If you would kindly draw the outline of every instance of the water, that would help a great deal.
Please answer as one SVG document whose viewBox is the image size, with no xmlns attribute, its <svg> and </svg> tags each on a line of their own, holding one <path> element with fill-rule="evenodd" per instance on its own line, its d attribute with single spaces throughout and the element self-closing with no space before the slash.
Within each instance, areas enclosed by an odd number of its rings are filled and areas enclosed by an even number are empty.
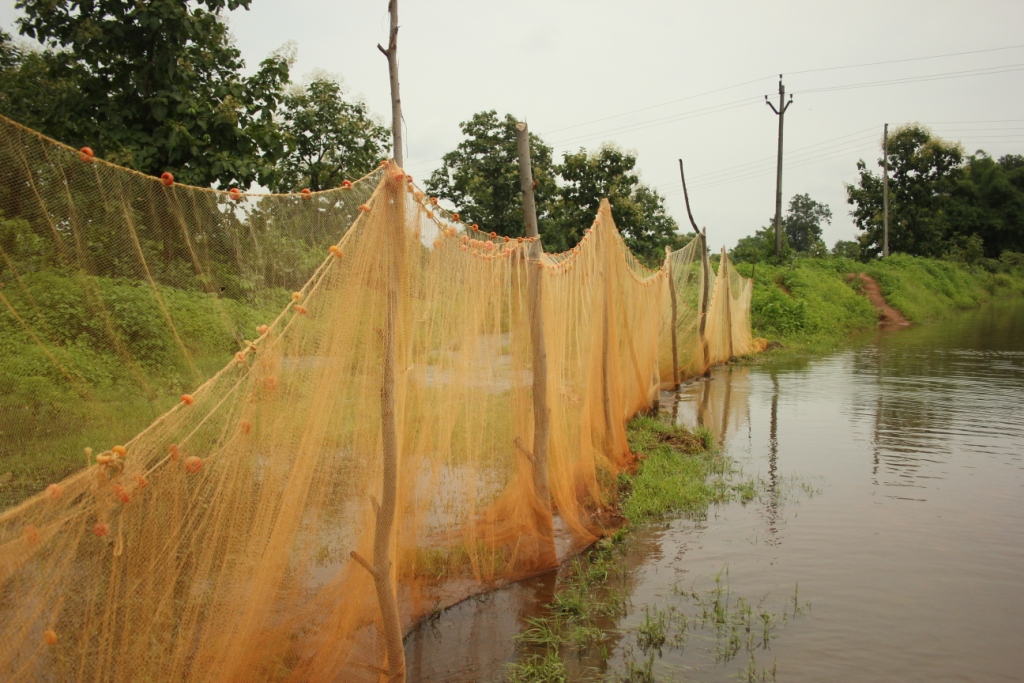
<svg viewBox="0 0 1024 683">
<path fill-rule="evenodd" d="M 833 356 L 775 361 L 758 367 L 719 369 L 711 382 L 685 386 L 676 404 L 665 394 L 662 401 L 686 424 L 701 419 L 718 432 L 726 450 L 763 488 L 758 500 L 745 506 L 734 503 L 718 507 L 704 523 L 681 519 L 633 533 L 622 586 L 630 600 L 624 614 L 613 621 L 607 656 L 572 663 L 573 676 L 616 681 L 628 656 L 639 658 L 635 630 L 647 609 L 673 607 L 693 615 L 696 602 L 677 593 L 712 588 L 711 577 L 727 566 L 730 591 L 779 616 L 790 610 L 785 625 L 779 620 L 768 647 L 754 651 L 759 674 L 773 669 L 779 681 L 1024 681 L 1024 302 L 1011 300 L 935 324 L 872 334 Z M 414 632 L 407 641 L 410 681 L 499 681 L 516 654 L 513 637 L 551 598 L 555 579 L 549 575 L 461 604 Z M 687 644 L 654 656 L 654 673 L 665 680 L 734 680 L 750 659 L 745 650 L 729 663 L 715 656 L 720 645 L 708 632 L 693 632 Z M 791 615 L 796 586 L 803 614 Z"/>
</svg>

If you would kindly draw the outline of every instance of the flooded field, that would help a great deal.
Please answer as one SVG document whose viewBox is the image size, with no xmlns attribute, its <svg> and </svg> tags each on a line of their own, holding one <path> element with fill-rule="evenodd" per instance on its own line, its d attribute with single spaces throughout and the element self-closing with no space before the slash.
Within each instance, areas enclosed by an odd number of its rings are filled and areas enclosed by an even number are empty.
<svg viewBox="0 0 1024 683">
<path fill-rule="evenodd" d="M 1024 681 L 1024 301 L 1003 302 L 939 323 L 871 335 L 832 356 L 779 360 L 752 368 L 718 368 L 711 381 L 687 385 L 677 396 L 662 394 L 662 405 L 685 424 L 705 423 L 717 433 L 725 451 L 759 484 L 757 500 L 714 507 L 706 521 L 679 519 L 631 533 L 610 586 L 621 594 L 621 608 L 608 617 L 602 642 L 582 655 L 564 654 L 571 680 L 990 681 Z M 502 681 L 526 648 L 517 651 L 516 640 L 552 599 L 557 580 L 552 574 L 464 602 L 423 625 L 406 640 L 410 681 Z M 720 610 L 725 619 L 707 618 Z"/>
</svg>

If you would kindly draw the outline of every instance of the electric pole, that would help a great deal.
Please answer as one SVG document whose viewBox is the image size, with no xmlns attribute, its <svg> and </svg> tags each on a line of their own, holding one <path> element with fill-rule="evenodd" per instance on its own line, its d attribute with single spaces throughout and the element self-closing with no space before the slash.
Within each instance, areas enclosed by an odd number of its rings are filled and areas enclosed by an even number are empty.
<svg viewBox="0 0 1024 683">
<path fill-rule="evenodd" d="M 778 117 L 779 124 L 778 131 L 777 178 L 775 220 L 775 253 L 776 259 L 781 258 L 781 218 L 782 194 L 783 135 L 784 115 L 793 99 L 791 94 L 789 101 L 785 101 L 785 88 L 782 81 L 782 74 L 780 74 L 779 89 L 780 107 L 776 108 L 769 100 L 767 94 L 764 99 L 768 105 Z"/>
<path fill-rule="evenodd" d="M 884 168 L 883 191 L 883 258 L 889 257 L 889 222 L 888 199 L 888 123 L 884 124 L 883 143 L 883 162 Z"/>
</svg>

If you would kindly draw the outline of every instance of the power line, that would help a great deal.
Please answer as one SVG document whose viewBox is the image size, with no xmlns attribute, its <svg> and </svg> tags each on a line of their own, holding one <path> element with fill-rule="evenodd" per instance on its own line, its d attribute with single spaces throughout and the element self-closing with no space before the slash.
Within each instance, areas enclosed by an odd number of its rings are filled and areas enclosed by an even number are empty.
<svg viewBox="0 0 1024 683">
<path fill-rule="evenodd" d="M 984 68 L 911 77 L 840 85 L 809 89 L 800 91 L 801 95 L 842 90 L 856 89 L 917 82 L 923 82 L 937 80 L 947 80 L 977 76 L 991 75 L 1024 70 L 1024 63 L 1018 63 Z"/>
<path fill-rule="evenodd" d="M 851 65 L 828 67 L 798 71 L 792 71 L 784 72 L 790 75 L 794 75 L 865 67 L 910 62 L 952 57 L 1017 49 L 1024 48 L 1024 44 L 1016 45 L 944 54 L 920 57 L 881 61 Z"/>
<path fill-rule="evenodd" d="M 551 142 L 552 148 L 563 148 L 616 133 L 632 132 L 662 125 L 737 108 L 748 105 L 761 100 L 760 96 L 754 96 L 732 101 L 718 105 L 713 105 L 656 119 L 604 130 Z"/>
<path fill-rule="evenodd" d="M 767 76 L 754 79 L 677 99 L 668 101 L 613 115 L 600 118 L 585 122 L 550 130 L 545 131 L 541 134 L 546 135 L 605 121 L 626 116 L 633 114 L 682 102 L 752 84 L 773 76 Z"/>
<path fill-rule="evenodd" d="M 784 72 L 790 75 L 813 73 L 903 63 L 1002 51 L 1024 48 L 1024 44 L 1015 45 L 918 57 L 864 63 Z M 775 74 L 768 75 L 696 94 L 651 105 L 617 114 L 559 128 L 545 131 L 541 134 L 546 135 L 613 119 L 658 108 L 752 84 L 769 79 L 774 79 Z"/>
</svg>

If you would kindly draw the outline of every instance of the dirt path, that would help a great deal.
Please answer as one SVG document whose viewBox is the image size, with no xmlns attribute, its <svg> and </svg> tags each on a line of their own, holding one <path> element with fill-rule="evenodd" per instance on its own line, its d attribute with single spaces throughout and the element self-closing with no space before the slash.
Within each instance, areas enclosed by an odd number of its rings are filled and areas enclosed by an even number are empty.
<svg viewBox="0 0 1024 683">
<path fill-rule="evenodd" d="M 885 301 L 878 284 L 874 279 L 865 273 L 850 274 L 847 279 L 859 278 L 863 285 L 863 291 L 878 313 L 879 324 L 884 327 L 894 327 L 907 326 L 911 323 L 897 310 L 893 308 Z"/>
</svg>

